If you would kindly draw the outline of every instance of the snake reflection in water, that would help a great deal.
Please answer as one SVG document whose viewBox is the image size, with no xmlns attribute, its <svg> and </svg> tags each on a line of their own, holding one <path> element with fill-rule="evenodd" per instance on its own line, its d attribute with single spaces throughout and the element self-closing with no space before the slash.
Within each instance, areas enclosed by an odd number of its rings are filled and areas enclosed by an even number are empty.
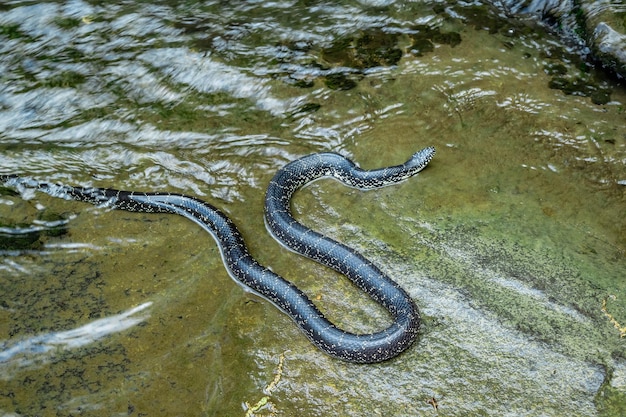
<svg viewBox="0 0 626 417">
<path fill-rule="evenodd" d="M 295 220 L 290 213 L 290 201 L 296 190 L 317 179 L 325 177 L 333 178 L 349 186 L 360 189 L 378 188 L 405 180 L 423 169 L 436 153 L 432 146 L 415 153 L 405 164 L 373 170 L 362 170 L 349 160 L 337 153 L 317 153 L 295 160 L 279 170 L 270 183 L 265 198 L 265 216 L 266 224 L 272 235 L 285 246 L 303 255 L 332 268 L 346 276 L 362 290 L 391 313 L 393 321 L 390 326 L 376 333 L 355 334 L 341 330 L 325 318 L 309 298 L 293 284 L 258 263 L 250 254 L 239 231 L 231 220 L 217 208 L 194 197 L 172 193 L 148 193 L 87 187 L 75 187 L 41 182 L 12 175 L 0 175 L 0 181 L 17 188 L 35 188 L 56 197 L 88 202 L 105 207 L 136 212 L 178 214 L 196 223 L 213 236 L 218 244 L 225 266 L 231 276 L 245 287 L 267 299 L 293 319 L 310 340 L 325 353 L 348 362 L 371 363 L 383 361 L 396 356 L 410 346 L 417 337 L 420 321 L 418 309 L 406 291 L 369 261 L 352 249 L 310 229 Z"/>
</svg>

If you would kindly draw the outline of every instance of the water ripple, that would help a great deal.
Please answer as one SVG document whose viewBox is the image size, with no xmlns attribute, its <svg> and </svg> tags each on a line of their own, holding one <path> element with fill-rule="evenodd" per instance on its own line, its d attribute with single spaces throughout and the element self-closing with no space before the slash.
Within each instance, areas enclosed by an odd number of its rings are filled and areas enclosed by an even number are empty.
<svg viewBox="0 0 626 417">
<path fill-rule="evenodd" d="M 72 350 L 95 342 L 103 338 L 128 329 L 147 319 L 148 315 L 139 313 L 151 306 L 153 302 L 147 302 L 116 315 L 96 320 L 79 327 L 70 330 L 46 333 L 19 341 L 0 341 L 0 374 L 3 380 L 10 380 L 16 372 L 28 368 L 39 367 L 50 361 L 55 353 L 61 350 Z"/>
</svg>

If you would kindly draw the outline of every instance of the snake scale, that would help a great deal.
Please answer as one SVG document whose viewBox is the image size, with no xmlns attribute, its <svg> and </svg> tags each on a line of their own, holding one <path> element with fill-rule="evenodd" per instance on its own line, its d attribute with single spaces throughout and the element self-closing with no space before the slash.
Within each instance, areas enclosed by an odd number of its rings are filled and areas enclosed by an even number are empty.
<svg viewBox="0 0 626 417">
<path fill-rule="evenodd" d="M 354 284 L 391 313 L 393 321 L 389 327 L 375 333 L 355 334 L 339 329 L 324 316 L 307 296 L 293 284 L 260 264 L 251 256 L 237 227 L 226 215 L 213 206 L 197 198 L 180 194 L 159 192 L 149 193 L 87 187 L 77 187 L 41 182 L 12 175 L 0 175 L 0 181 L 17 188 L 35 188 L 56 197 L 93 203 L 100 206 L 136 212 L 178 214 L 196 223 L 213 236 L 218 245 L 226 268 L 231 276 L 246 288 L 264 297 L 293 319 L 313 344 L 329 355 L 349 362 L 362 363 L 380 362 L 396 356 L 410 346 L 417 337 L 420 321 L 418 309 L 409 295 L 395 282 L 364 257 L 352 249 L 312 230 L 295 220 L 290 211 L 291 198 L 298 189 L 319 178 L 330 177 L 354 188 L 369 189 L 381 187 L 402 181 L 422 170 L 436 153 L 432 146 L 415 153 L 405 164 L 373 170 L 362 170 L 345 157 L 335 153 L 316 153 L 293 161 L 278 171 L 269 184 L 265 199 L 265 219 L 268 229 L 277 240 L 290 249 L 334 269 L 349 278 Z"/>
</svg>

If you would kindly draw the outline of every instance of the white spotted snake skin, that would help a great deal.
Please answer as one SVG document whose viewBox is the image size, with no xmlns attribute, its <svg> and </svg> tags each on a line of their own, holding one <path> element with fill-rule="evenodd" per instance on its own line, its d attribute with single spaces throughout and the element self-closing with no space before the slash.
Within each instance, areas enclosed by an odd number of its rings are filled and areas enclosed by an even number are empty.
<svg viewBox="0 0 626 417">
<path fill-rule="evenodd" d="M 434 156 L 435 148 L 429 147 L 416 153 L 405 164 L 373 170 L 363 170 L 341 155 L 333 153 L 312 154 L 292 162 L 280 169 L 271 181 L 265 197 L 265 213 L 266 225 L 274 237 L 287 247 L 334 269 L 349 278 L 361 289 L 390 312 L 394 322 L 389 327 L 378 332 L 367 334 L 354 334 L 341 330 L 324 317 L 309 298 L 293 284 L 258 263 L 250 254 L 239 231 L 231 220 L 217 208 L 194 197 L 171 193 L 148 193 L 110 189 L 74 187 L 40 182 L 12 175 L 0 175 L 0 180 L 10 186 L 35 188 L 56 197 L 88 202 L 111 208 L 137 212 L 178 214 L 195 222 L 214 237 L 220 249 L 225 266 L 231 276 L 241 284 L 270 301 L 294 320 L 307 337 L 320 349 L 333 357 L 354 363 L 374 363 L 392 358 L 408 348 L 416 339 L 420 323 L 420 317 L 415 303 L 402 288 L 356 251 L 308 228 L 296 221 L 290 213 L 290 202 L 295 191 L 312 181 L 324 177 L 334 178 L 349 186 L 361 189 L 372 189 L 402 181 L 422 170 Z"/>
</svg>

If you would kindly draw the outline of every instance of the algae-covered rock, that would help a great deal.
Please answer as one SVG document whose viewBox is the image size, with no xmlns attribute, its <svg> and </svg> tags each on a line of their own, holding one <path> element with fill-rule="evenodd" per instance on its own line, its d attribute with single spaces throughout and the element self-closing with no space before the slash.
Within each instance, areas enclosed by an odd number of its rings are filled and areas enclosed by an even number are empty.
<svg viewBox="0 0 626 417">
<path fill-rule="evenodd" d="M 370 68 L 396 65 L 402 57 L 403 52 L 397 45 L 398 38 L 396 34 L 389 33 L 377 28 L 360 31 L 357 35 L 342 37 L 336 40 L 329 46 L 322 49 L 320 55 L 323 64 L 317 64 L 319 68 L 326 69 L 336 67 L 342 67 L 349 68 L 358 73 Z M 349 76 L 349 72 L 333 72 L 325 76 L 325 83 L 328 88 L 335 90 L 348 90 L 354 88 L 357 84 L 355 80 Z"/>
<path fill-rule="evenodd" d="M 67 219 L 62 215 L 53 211 L 45 210 L 40 212 L 38 216 L 38 224 L 43 228 L 42 233 L 47 236 L 56 237 L 64 235 L 68 233 L 67 226 Z"/>
<path fill-rule="evenodd" d="M 42 211 L 37 211 L 37 220 L 32 223 L 24 218 L 16 219 L 0 218 L 0 250 L 5 251 L 34 250 L 40 250 L 46 237 L 57 237 L 66 234 L 68 231 L 66 226 L 68 221 L 62 214 L 47 209 Z M 0 196 L 7 197 L 18 197 L 20 193 L 11 188 L 0 186 Z"/>
<path fill-rule="evenodd" d="M 446 44 L 454 47 L 461 43 L 462 39 L 459 33 L 455 32 L 442 32 L 439 27 L 431 27 L 424 25 L 419 25 L 411 28 L 416 32 L 410 36 L 412 43 L 409 49 L 415 56 L 422 56 L 426 53 L 434 51 L 434 44 Z"/>
<path fill-rule="evenodd" d="M 362 68 L 369 68 L 379 66 L 389 66 L 397 64 L 402 56 L 402 52 L 397 46 L 397 35 L 387 33 L 378 29 L 363 32 L 355 41 L 355 59 Z"/>
<path fill-rule="evenodd" d="M 323 60 L 331 64 L 353 68 L 362 70 L 379 66 L 389 66 L 397 64 L 402 56 L 402 50 L 397 47 L 397 34 L 388 33 L 380 29 L 375 28 L 362 31 L 357 35 L 345 37 L 338 39 L 329 47 L 323 49 L 321 55 Z"/>
<path fill-rule="evenodd" d="M 0 250 L 5 251 L 28 250 L 34 250 L 38 249 L 43 245 L 40 239 L 41 235 L 40 230 L 25 224 L 8 224 L 0 221 Z"/>
<path fill-rule="evenodd" d="M 356 82 L 348 77 L 342 73 L 333 73 L 335 74 L 330 74 L 326 76 L 325 83 L 327 87 L 333 90 L 348 90 L 356 87 Z"/>
<path fill-rule="evenodd" d="M 32 223 L 16 222 L 0 219 L 0 250 L 8 251 L 21 250 L 38 250 L 42 248 L 46 237 L 58 237 L 68 233 L 67 226 L 67 220 L 60 214 L 47 210 L 39 213 L 38 220 Z"/>
<path fill-rule="evenodd" d="M 610 100 L 610 91 L 600 87 L 592 82 L 579 77 L 569 78 L 559 75 L 552 78 L 549 83 L 549 88 L 561 90 L 568 95 L 577 95 L 591 98 L 591 101 L 595 104 L 602 105 L 608 103 Z"/>
</svg>

